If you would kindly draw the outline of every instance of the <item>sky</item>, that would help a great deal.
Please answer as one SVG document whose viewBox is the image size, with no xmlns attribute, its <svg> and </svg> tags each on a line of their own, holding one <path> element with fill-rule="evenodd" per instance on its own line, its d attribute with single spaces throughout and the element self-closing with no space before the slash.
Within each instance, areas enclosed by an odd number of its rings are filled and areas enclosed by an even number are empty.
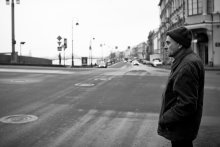
<svg viewBox="0 0 220 147">
<path fill-rule="evenodd" d="M 134 46 L 147 40 L 148 34 L 151 30 L 157 29 L 159 26 L 159 8 L 158 6 L 159 0 L 61 0 L 20 0 L 20 4 L 16 4 L 16 0 L 15 1 L 15 36 L 16 42 L 15 51 L 23 55 L 48 58 L 55 58 L 59 53 L 57 49 L 58 45 L 57 37 L 67 38 L 67 48 L 65 51 L 65 56 L 71 56 L 72 52 L 72 39 L 73 41 L 73 52 L 76 57 L 89 56 L 89 46 L 91 43 L 93 56 L 105 56 L 112 52 L 116 51 L 115 46 L 118 46 L 118 51 L 123 51 L 129 46 Z M 6 0 L 0 0 L 0 53 L 5 52 L 11 52 L 11 6 L 6 4 Z M 20 45 L 20 42 L 25 42 L 25 45 Z M 80 25 L 76 25 L 77 22 Z M 100 44 L 103 44 L 101 48 Z"/>
</svg>

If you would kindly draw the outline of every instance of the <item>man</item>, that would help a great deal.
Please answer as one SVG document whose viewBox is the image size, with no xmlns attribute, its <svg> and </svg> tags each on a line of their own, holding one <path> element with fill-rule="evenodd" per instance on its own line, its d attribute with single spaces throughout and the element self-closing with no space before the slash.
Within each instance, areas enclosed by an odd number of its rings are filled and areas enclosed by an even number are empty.
<svg viewBox="0 0 220 147">
<path fill-rule="evenodd" d="M 172 147 L 193 147 L 193 141 L 197 136 L 201 120 L 202 114 L 203 103 L 204 83 L 204 67 L 202 62 L 200 58 L 194 53 L 190 47 L 191 46 L 192 36 L 190 31 L 184 27 L 179 28 L 175 29 L 168 32 L 167 35 L 165 48 L 169 49 L 168 50 L 168 56 L 175 58 L 171 67 L 171 72 L 164 92 L 162 96 L 162 104 L 160 113 L 159 117 L 158 134 L 170 140 L 171 140 Z"/>
</svg>

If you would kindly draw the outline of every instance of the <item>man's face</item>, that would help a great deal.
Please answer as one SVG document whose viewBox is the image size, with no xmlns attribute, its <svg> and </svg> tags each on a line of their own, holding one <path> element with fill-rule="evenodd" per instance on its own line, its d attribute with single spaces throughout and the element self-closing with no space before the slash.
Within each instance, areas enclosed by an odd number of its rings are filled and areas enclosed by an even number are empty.
<svg viewBox="0 0 220 147">
<path fill-rule="evenodd" d="M 169 36 L 167 36 L 165 44 L 165 49 L 168 49 L 168 56 L 170 57 L 174 57 L 179 50 L 180 49 L 180 45 Z"/>
</svg>

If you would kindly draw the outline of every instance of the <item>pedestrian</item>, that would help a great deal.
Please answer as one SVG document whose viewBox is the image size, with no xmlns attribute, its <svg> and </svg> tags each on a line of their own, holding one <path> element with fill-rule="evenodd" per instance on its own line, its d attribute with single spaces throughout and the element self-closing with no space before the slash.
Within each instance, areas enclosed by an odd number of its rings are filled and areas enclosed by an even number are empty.
<svg viewBox="0 0 220 147">
<path fill-rule="evenodd" d="M 171 66 L 171 71 L 167 83 L 166 87 L 162 96 L 162 104 L 160 113 L 159 117 L 158 130 L 158 134 L 162 136 L 171 141 L 172 147 L 193 147 L 193 141 L 197 136 L 201 120 L 202 114 L 203 105 L 204 85 L 204 66 L 199 56 L 192 51 L 191 47 L 192 35 L 191 31 L 184 27 L 180 27 L 167 32 L 166 39 L 165 48 L 168 49 L 168 56 L 174 59 Z"/>
</svg>

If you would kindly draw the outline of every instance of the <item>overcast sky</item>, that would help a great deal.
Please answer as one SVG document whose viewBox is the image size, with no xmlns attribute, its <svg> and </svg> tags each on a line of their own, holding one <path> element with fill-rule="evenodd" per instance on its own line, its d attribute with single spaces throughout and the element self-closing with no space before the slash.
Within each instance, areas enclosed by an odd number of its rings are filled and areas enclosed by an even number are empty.
<svg viewBox="0 0 220 147">
<path fill-rule="evenodd" d="M 108 54 L 116 46 L 118 46 L 118 50 L 125 50 L 127 46 L 134 46 L 144 41 L 146 42 L 149 31 L 159 27 L 159 8 L 158 6 L 159 0 L 20 0 L 20 4 L 15 4 L 15 37 L 17 42 L 16 49 L 20 55 L 20 42 L 22 41 L 27 42 L 22 47 L 22 55 L 31 55 L 37 57 L 54 57 L 58 55 L 57 46 L 58 46 L 57 37 L 59 35 L 63 38 L 67 38 L 68 43 L 68 47 L 66 51 L 66 55 L 71 55 L 72 49 L 72 23 L 73 25 L 73 31 L 74 53 L 80 56 L 89 56 L 89 48 L 90 40 L 92 40 L 93 55 L 99 56 Z M 11 9 L 10 5 L 6 5 L 6 0 L 0 0 L 0 52 L 11 52 Z M 105 44 L 101 50 L 100 44 Z M 79 26 L 75 26 L 76 22 L 78 22 Z"/>
</svg>

